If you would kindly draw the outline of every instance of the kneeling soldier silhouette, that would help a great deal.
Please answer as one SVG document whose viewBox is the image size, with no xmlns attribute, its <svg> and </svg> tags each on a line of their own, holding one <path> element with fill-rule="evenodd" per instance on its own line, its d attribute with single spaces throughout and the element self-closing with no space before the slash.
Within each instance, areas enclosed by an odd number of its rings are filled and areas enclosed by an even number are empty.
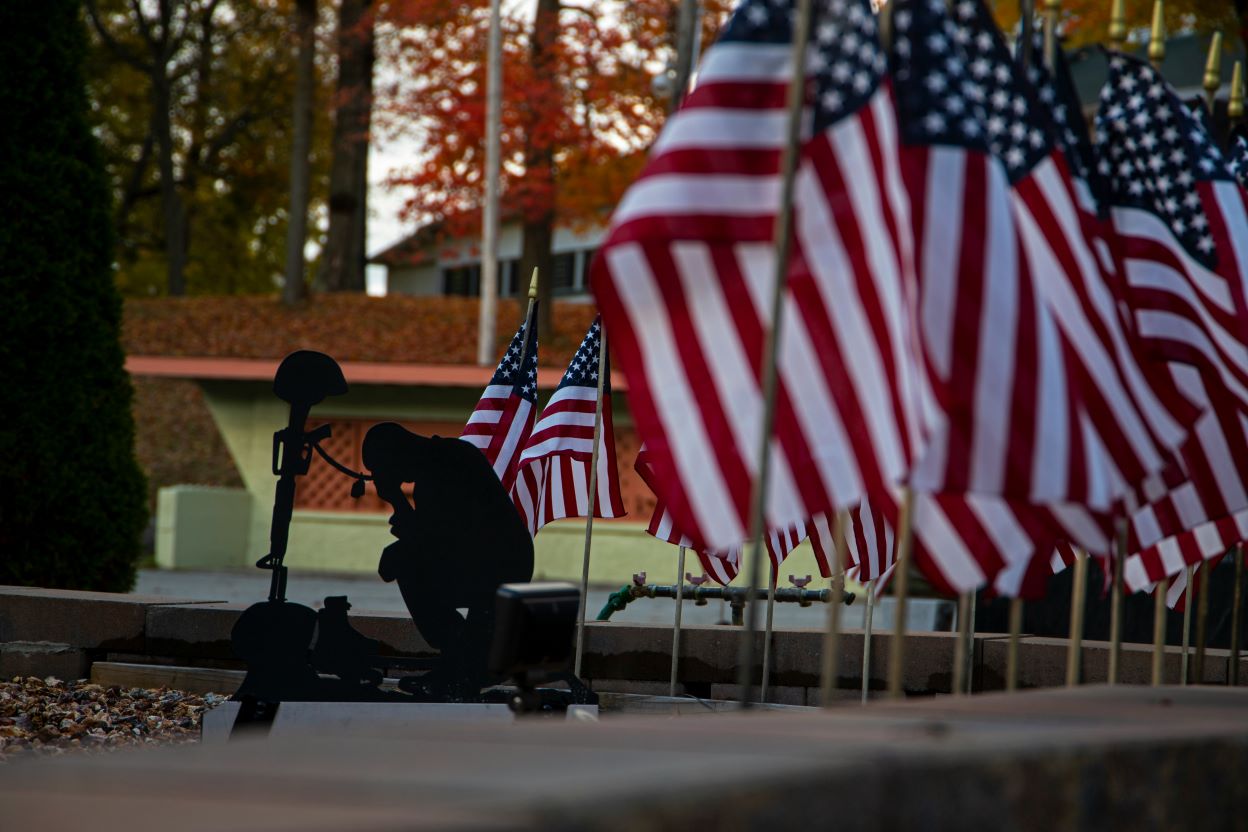
<svg viewBox="0 0 1248 832">
<path fill-rule="evenodd" d="M 531 581 L 534 560 L 532 540 L 510 498 L 482 452 L 461 440 L 415 434 L 394 423 L 381 423 L 369 430 L 362 447 L 364 466 L 371 472 L 378 495 L 395 509 L 389 521 L 397 541 L 383 549 L 378 572 L 385 582 L 396 581 L 418 631 L 428 644 L 441 652 L 440 667 L 404 686 L 406 690 L 439 699 L 474 699 L 482 688 L 503 680 L 490 677 L 486 659 L 493 634 L 495 595 L 500 584 Z M 413 496 L 410 502 L 402 490 L 404 483 L 413 483 Z"/>
</svg>

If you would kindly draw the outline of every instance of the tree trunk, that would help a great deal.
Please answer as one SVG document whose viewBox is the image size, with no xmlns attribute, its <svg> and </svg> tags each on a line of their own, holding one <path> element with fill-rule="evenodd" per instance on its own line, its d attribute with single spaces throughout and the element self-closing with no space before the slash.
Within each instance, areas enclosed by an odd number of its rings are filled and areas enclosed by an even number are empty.
<svg viewBox="0 0 1248 832">
<path fill-rule="evenodd" d="M 290 186 L 291 198 L 288 222 L 287 249 L 283 302 L 288 305 L 299 304 L 306 296 L 304 249 L 307 237 L 307 220 L 310 191 L 310 169 L 309 158 L 312 122 L 312 91 L 314 80 L 314 68 L 316 0 L 296 0 L 295 27 L 298 50 L 294 104 Z"/>
<path fill-rule="evenodd" d="M 153 128 L 156 138 L 167 269 L 167 291 L 170 296 L 181 296 L 185 294 L 185 274 L 186 252 L 184 207 L 178 189 L 174 167 L 172 131 L 170 117 L 170 92 L 163 65 L 157 65 L 153 74 Z"/>
<path fill-rule="evenodd" d="M 526 177 L 536 179 L 538 184 L 531 189 L 532 193 L 549 195 L 541 203 L 526 206 L 523 228 L 523 251 L 521 261 L 521 275 L 526 281 L 534 266 L 540 268 L 538 334 L 541 339 L 548 341 L 553 332 L 553 255 L 551 249 L 555 221 L 554 174 L 554 150 L 551 145 L 537 146 L 530 144 L 526 154 Z M 559 36 L 560 0 L 538 0 L 531 41 L 530 55 L 536 78 L 550 78 L 557 72 L 555 46 Z M 557 87 L 551 84 L 544 92 L 551 100 L 530 102 L 529 114 L 532 119 L 551 118 L 562 103 L 553 97 L 559 94 Z M 525 134 L 532 136 L 539 132 L 531 128 Z"/>
<path fill-rule="evenodd" d="M 374 54 L 374 33 L 371 0 L 341 0 L 338 31 L 338 75 L 335 122 L 333 130 L 330 181 L 328 238 L 323 258 L 322 284 L 329 291 L 365 292 L 365 247 L 367 212 L 367 159 L 369 150 Z"/>
</svg>

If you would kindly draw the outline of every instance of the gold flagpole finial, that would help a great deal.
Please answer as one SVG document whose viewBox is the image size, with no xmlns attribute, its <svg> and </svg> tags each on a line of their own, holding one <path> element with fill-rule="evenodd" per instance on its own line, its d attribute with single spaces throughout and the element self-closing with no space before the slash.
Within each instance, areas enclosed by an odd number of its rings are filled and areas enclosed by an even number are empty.
<svg viewBox="0 0 1248 832">
<path fill-rule="evenodd" d="M 1242 63 L 1236 60 L 1233 69 L 1230 96 L 1228 104 L 1228 117 L 1233 122 L 1242 119 L 1244 112 L 1244 100 L 1245 96 Z"/>
<path fill-rule="evenodd" d="M 1113 0 L 1111 9 L 1108 33 L 1108 39 L 1110 48 L 1116 51 L 1122 51 L 1125 43 L 1126 35 L 1126 25 L 1125 0 Z"/>
<path fill-rule="evenodd" d="M 1044 7 L 1044 61 L 1046 67 L 1052 70 L 1056 62 L 1057 46 L 1057 25 L 1060 12 L 1060 0 L 1045 0 Z"/>
<path fill-rule="evenodd" d="M 1207 105 L 1211 116 L 1214 110 L 1218 90 L 1221 85 L 1220 73 L 1222 46 L 1222 31 L 1215 31 L 1211 39 L 1202 85 L 1205 92 Z"/>
<path fill-rule="evenodd" d="M 1153 13 L 1148 50 L 1148 58 L 1154 69 L 1159 71 L 1165 57 L 1165 41 L 1164 8 L 1163 0 L 1154 0 Z"/>
<path fill-rule="evenodd" d="M 533 300 L 537 298 L 538 290 L 538 277 L 539 271 L 538 267 L 534 267 L 532 274 L 528 295 L 529 300 Z"/>
</svg>

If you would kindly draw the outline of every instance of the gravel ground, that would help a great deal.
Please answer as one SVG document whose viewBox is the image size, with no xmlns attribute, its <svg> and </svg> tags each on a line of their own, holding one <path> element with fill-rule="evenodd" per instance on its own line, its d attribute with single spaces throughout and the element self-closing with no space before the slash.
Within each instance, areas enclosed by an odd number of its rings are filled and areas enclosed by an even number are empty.
<svg viewBox="0 0 1248 832">
<path fill-rule="evenodd" d="M 198 742 L 201 713 L 221 702 L 226 697 L 213 694 L 199 696 L 165 688 L 153 689 L 105 687 L 84 681 L 66 682 L 53 678 L 18 677 L 0 684 L 0 764 L 22 756 L 107 751 L 122 747 L 156 744 L 177 744 Z"/>
</svg>

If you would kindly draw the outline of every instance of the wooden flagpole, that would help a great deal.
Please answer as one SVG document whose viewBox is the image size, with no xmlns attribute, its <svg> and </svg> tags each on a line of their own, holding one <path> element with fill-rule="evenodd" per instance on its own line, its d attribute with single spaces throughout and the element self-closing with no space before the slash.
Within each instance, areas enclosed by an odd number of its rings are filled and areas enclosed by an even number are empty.
<svg viewBox="0 0 1248 832">
<path fill-rule="evenodd" d="M 1154 624 L 1151 681 L 1152 686 L 1160 686 L 1164 681 L 1165 640 L 1167 617 L 1167 581 L 1164 579 L 1158 582 L 1154 590 Z"/>
<path fill-rule="evenodd" d="M 806 88 L 805 79 L 806 54 L 811 28 L 812 0 L 798 0 L 796 20 L 793 29 L 792 60 L 793 77 L 789 84 L 787 103 L 787 133 L 781 159 L 781 188 L 773 235 L 774 265 L 771 318 L 762 356 L 762 380 L 763 410 L 760 428 L 756 481 L 752 492 L 749 531 L 752 552 L 747 589 L 747 612 L 738 652 L 739 697 L 742 707 L 749 707 L 752 699 L 754 642 L 757 625 L 757 602 L 754 596 L 760 577 L 770 466 L 770 446 L 774 423 L 777 380 L 777 359 L 790 252 L 794 182 L 800 148 L 802 114 Z"/>
<path fill-rule="evenodd" d="M 864 705 L 868 702 L 871 662 L 871 652 L 873 629 L 874 598 L 878 579 L 870 579 L 865 586 L 866 604 L 864 627 L 863 654 L 862 671 L 861 700 Z"/>
<path fill-rule="evenodd" d="M 847 510 L 838 510 L 833 519 L 833 562 L 831 566 L 832 575 L 830 582 L 831 599 L 827 611 L 827 623 L 823 647 L 821 670 L 821 705 L 825 708 L 833 707 L 839 676 L 839 656 L 841 603 L 844 583 L 844 565 L 846 561 L 848 514 Z"/>
<path fill-rule="evenodd" d="M 485 196 L 483 208 L 482 248 L 477 363 L 486 367 L 494 360 L 498 288 L 498 243 L 500 219 L 499 199 L 501 115 L 502 61 L 501 36 L 501 0 L 491 0 L 488 34 L 486 138 L 485 136 Z"/>
<path fill-rule="evenodd" d="M 890 645 L 890 656 L 888 686 L 889 698 L 898 699 L 905 697 L 903 688 L 906 630 L 906 611 L 909 587 L 909 568 L 912 540 L 911 518 L 912 500 L 911 490 L 907 486 L 903 492 L 897 534 L 897 549 L 894 579 L 894 630 Z"/>
<path fill-rule="evenodd" d="M 580 678 L 585 639 L 586 617 L 593 521 L 597 502 L 597 473 L 602 430 L 603 399 L 607 372 L 607 343 L 605 335 L 605 327 L 600 326 L 599 335 L 598 379 L 593 438 L 595 442 L 592 447 L 588 488 L 588 507 L 585 531 L 579 619 L 575 649 L 574 674 Z"/>
<path fill-rule="evenodd" d="M 677 580 L 676 585 L 676 602 L 673 633 L 671 667 L 671 674 L 669 686 L 669 696 L 674 697 L 676 692 L 683 611 L 683 594 L 685 569 L 686 547 L 682 545 L 679 547 Z"/>
<path fill-rule="evenodd" d="M 1196 590 L 1196 621 L 1195 638 L 1196 644 L 1192 672 L 1196 684 L 1202 684 L 1204 680 L 1204 669 L 1207 634 L 1209 595 L 1212 573 L 1209 562 L 1207 561 L 1198 568 L 1203 578 Z M 1203 87 L 1211 125 L 1212 125 L 1216 107 L 1217 92 L 1220 86 L 1220 75 L 1222 44 L 1222 31 L 1215 31 L 1212 37 L 1203 78 Z"/>
<path fill-rule="evenodd" d="M 1070 619 L 1066 676 L 1066 686 L 1071 687 L 1080 685 L 1082 661 L 1081 649 L 1086 605 L 1088 569 L 1090 556 L 1086 551 L 1076 549 L 1076 558 L 1072 583 Z"/>
</svg>

